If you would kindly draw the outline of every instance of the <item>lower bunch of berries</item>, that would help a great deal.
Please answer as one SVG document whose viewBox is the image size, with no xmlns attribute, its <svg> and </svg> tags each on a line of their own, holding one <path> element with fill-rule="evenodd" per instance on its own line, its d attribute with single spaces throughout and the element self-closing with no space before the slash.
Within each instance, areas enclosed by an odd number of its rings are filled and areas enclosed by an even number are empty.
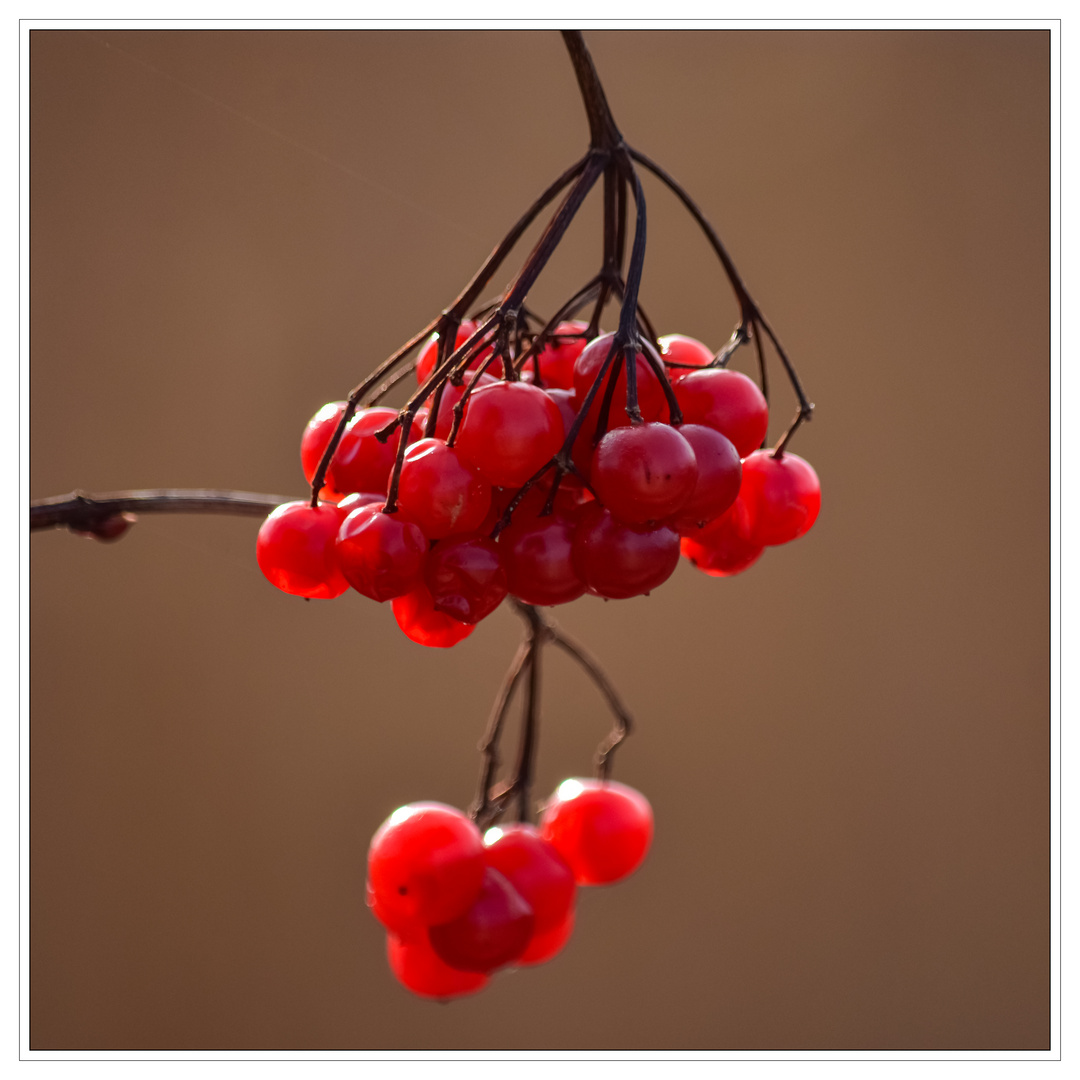
<svg viewBox="0 0 1080 1080">
<path fill-rule="evenodd" d="M 586 342 L 584 323 L 563 323 L 513 382 L 502 378 L 503 364 L 484 348 L 463 373 L 429 398 L 404 437 L 400 425 L 382 440 L 376 435 L 397 419 L 398 411 L 383 407 L 360 408 L 346 426 L 326 473 L 318 506 L 298 501 L 279 506 L 259 529 L 257 559 L 267 579 L 286 592 L 310 598 L 333 598 L 352 588 L 377 602 L 391 602 L 395 619 L 409 639 L 428 646 L 450 647 L 463 639 L 510 594 L 528 605 L 565 604 L 587 593 L 614 600 L 647 594 L 671 576 L 681 555 L 709 576 L 734 576 L 755 563 L 766 547 L 789 543 L 812 527 L 820 507 L 820 484 L 812 467 L 796 454 L 761 449 L 770 422 L 766 400 L 753 379 L 716 365 L 705 344 L 679 334 L 660 338 L 659 345 L 684 422 L 673 427 L 664 387 L 641 352 L 634 356 L 640 423 L 632 423 L 625 410 L 627 363 L 622 364 L 613 388 L 602 386 L 595 392 L 569 454 L 574 470 L 566 473 L 554 463 L 612 349 L 611 333 Z M 321 409 L 307 425 L 300 445 L 303 472 L 311 484 L 347 403 L 334 402 Z M 433 336 L 418 356 L 417 376 L 422 385 L 435 365 L 439 341 Z M 393 499 L 389 498 L 401 438 L 407 441 Z M 462 324 L 458 346 L 475 333 L 475 324 Z M 606 397 L 608 410 L 603 437 L 595 439 Z M 454 413 L 471 383 L 457 424 Z"/>
<path fill-rule="evenodd" d="M 480 991 L 498 969 L 538 965 L 552 959 L 566 946 L 574 927 L 577 887 L 616 883 L 636 871 L 646 856 L 654 832 L 650 803 L 637 790 L 610 780 L 568 779 L 562 783 L 543 809 L 538 826 L 522 823 L 497 825 L 482 833 L 476 823 L 458 809 L 435 802 L 414 803 L 398 808 L 374 834 L 368 854 L 367 903 L 386 929 L 389 966 L 397 979 L 414 994 L 445 1001 Z"/>
</svg>

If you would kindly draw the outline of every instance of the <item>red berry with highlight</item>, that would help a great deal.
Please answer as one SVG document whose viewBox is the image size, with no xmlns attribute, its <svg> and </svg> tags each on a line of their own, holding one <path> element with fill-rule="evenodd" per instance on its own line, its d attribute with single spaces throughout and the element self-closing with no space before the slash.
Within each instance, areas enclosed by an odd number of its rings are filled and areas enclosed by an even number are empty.
<svg viewBox="0 0 1080 1080">
<path fill-rule="evenodd" d="M 673 383 L 688 374 L 690 369 L 706 367 L 714 360 L 713 350 L 699 340 L 680 334 L 671 334 L 658 338 L 661 357 L 664 361 L 677 365 L 687 365 L 668 368 L 668 376 Z"/>
<path fill-rule="evenodd" d="M 573 872 L 556 849 L 541 836 L 537 828 L 524 822 L 493 827 L 484 834 L 485 856 L 488 865 L 501 872 L 531 908 L 535 916 L 534 934 L 542 934 L 562 925 L 573 912 L 576 890 Z"/>
<path fill-rule="evenodd" d="M 742 373 L 725 369 L 711 369 L 688 373 L 674 385 L 675 397 L 682 411 L 685 423 L 704 425 L 720 432 L 734 444 L 742 459 L 760 447 L 766 436 L 768 428 L 768 407 L 762 392 L 750 378 Z"/>
<path fill-rule="evenodd" d="M 507 576 L 507 585 L 510 593 L 526 603 L 548 606 L 570 602 L 584 594 L 586 585 L 575 569 L 573 552 L 576 524 L 574 518 L 558 511 L 545 517 L 539 517 L 534 509 L 531 515 L 523 504 L 516 509 L 510 523 L 499 535 L 498 542 Z"/>
<path fill-rule="evenodd" d="M 587 322 L 571 321 L 558 324 L 552 337 L 538 356 L 542 382 L 545 388 L 572 389 L 574 384 L 574 371 L 576 361 L 587 344 L 582 334 L 589 328 Z M 534 366 L 529 361 L 526 366 L 528 370 Z"/>
<path fill-rule="evenodd" d="M 425 577 L 436 610 L 466 624 L 475 624 L 495 610 L 507 595 L 507 577 L 500 558 L 500 552 L 495 542 L 482 535 L 453 536 L 437 543 L 428 556 Z"/>
<path fill-rule="evenodd" d="M 396 932 L 409 936 L 416 928 L 454 920 L 469 909 L 480 894 L 486 867 L 482 837 L 475 824 L 458 809 L 436 802 L 417 802 L 399 808 L 376 830 L 368 852 L 368 902 L 383 925 Z"/>
<path fill-rule="evenodd" d="M 399 514 L 385 515 L 382 502 L 367 505 L 351 512 L 342 523 L 337 538 L 337 557 L 340 568 L 349 584 L 363 595 L 381 603 L 412 591 L 421 581 L 428 554 L 428 541 L 419 527 Z"/>
<path fill-rule="evenodd" d="M 648 593 L 670 577 L 679 561 L 679 536 L 673 529 L 665 526 L 649 528 L 621 523 L 604 507 L 594 503 L 586 506 L 575 531 L 573 546 L 573 564 L 576 572 L 591 593 L 611 599 L 622 599 Z"/>
<path fill-rule="evenodd" d="M 733 504 L 740 490 L 742 470 L 738 453 L 731 441 L 717 431 L 700 425 L 684 424 L 678 430 L 693 449 L 697 465 L 697 480 L 691 496 L 669 523 L 681 533 L 695 532 L 702 524 L 720 516 Z"/>
<path fill-rule="evenodd" d="M 442 440 L 425 438 L 406 448 L 399 484 L 398 505 L 403 515 L 417 523 L 429 539 L 439 539 L 457 533 L 476 532 L 490 509 L 491 489 L 463 460 L 457 449 L 451 448 Z"/>
<path fill-rule="evenodd" d="M 463 420 L 455 446 L 463 462 L 475 469 L 489 483 L 503 487 L 520 487 L 556 454 L 561 447 L 564 435 L 562 418 L 558 406 L 542 389 L 523 382 L 501 382 L 478 389 L 467 399 Z"/>
<path fill-rule="evenodd" d="M 591 481 L 597 496 L 619 520 L 631 524 L 642 524 L 667 518 L 681 509 L 694 491 L 698 473 L 694 450 L 677 429 L 663 423 L 648 423 L 610 430 L 597 445 L 591 466 Z"/>
<path fill-rule="evenodd" d="M 788 451 L 776 458 L 770 450 L 758 450 L 743 462 L 743 484 L 749 519 L 747 530 L 750 539 L 764 546 L 784 544 L 806 533 L 817 519 L 821 499 L 820 484 L 815 470 L 802 458 Z"/>
<path fill-rule="evenodd" d="M 574 375 L 575 407 L 580 410 L 591 387 L 598 376 L 609 354 L 615 334 L 607 334 L 593 340 L 583 351 L 576 361 Z M 644 421 L 661 420 L 667 413 L 667 402 L 659 380 L 641 353 L 636 353 L 638 404 Z M 608 429 L 631 424 L 625 410 L 627 388 L 626 379 L 626 361 L 624 356 L 611 402 L 607 424 Z M 586 422 L 595 431 L 611 371 L 610 367 L 592 402 Z"/>
<path fill-rule="evenodd" d="M 378 407 L 358 410 L 345 429 L 330 465 L 327 476 L 335 490 L 346 493 L 365 491 L 386 491 L 388 480 L 394 464 L 401 435 L 400 427 L 396 428 L 384 444 L 374 435 L 397 417 L 397 412 L 391 408 Z"/>
<path fill-rule="evenodd" d="M 418 384 L 423 384 L 433 372 L 437 361 L 439 334 L 435 332 L 422 347 L 418 355 L 416 371 Z M 464 345 L 479 327 L 476 323 L 466 320 L 460 324 L 456 336 L 454 351 Z M 493 352 L 490 346 L 481 350 L 480 354 L 469 364 L 467 371 L 476 371 Z M 497 377 L 503 375 L 503 366 L 501 360 L 496 360 L 487 368 L 487 372 Z"/>
<path fill-rule="evenodd" d="M 749 515 L 745 498 L 741 494 L 723 515 L 701 528 L 687 531 L 681 541 L 681 553 L 699 570 L 711 576 L 724 577 L 741 573 L 755 563 L 762 553 L 763 547 L 748 537 Z"/>
<path fill-rule="evenodd" d="M 501 873 L 489 866 L 485 872 L 480 895 L 471 907 L 455 920 L 429 928 L 429 937 L 433 951 L 451 967 L 466 971 L 489 972 L 512 962 L 525 950 L 533 934 L 534 918 L 532 909 Z"/>
<path fill-rule="evenodd" d="M 322 458 L 347 404 L 345 401 L 336 401 L 323 406 L 309 421 L 303 433 L 301 441 L 301 462 L 304 476 L 309 485 L 312 482 Z M 337 491 L 327 482 L 320 491 L 320 498 L 336 499 L 346 493 Z"/>
<path fill-rule="evenodd" d="M 451 648 L 473 632 L 475 625 L 463 623 L 449 615 L 435 609 L 433 597 L 425 584 L 420 584 L 411 592 L 392 600 L 392 610 L 400 629 L 411 640 L 426 647 Z"/>
<path fill-rule="evenodd" d="M 653 834 L 653 816 L 651 807 L 641 792 L 618 782 L 576 778 L 563 781 L 546 805 L 541 818 L 540 831 L 542 836 L 552 844 L 571 868 L 579 885 L 609 884 L 625 878 L 640 866 L 650 846 Z"/>
<path fill-rule="evenodd" d="M 313 599 L 333 598 L 342 594 L 349 586 L 338 565 L 335 547 L 342 516 L 335 504 L 323 503 L 314 508 L 305 502 L 298 501 L 281 505 L 270 514 L 260 528 L 257 539 L 256 551 L 259 567 L 270 582 L 287 593 Z"/>
</svg>

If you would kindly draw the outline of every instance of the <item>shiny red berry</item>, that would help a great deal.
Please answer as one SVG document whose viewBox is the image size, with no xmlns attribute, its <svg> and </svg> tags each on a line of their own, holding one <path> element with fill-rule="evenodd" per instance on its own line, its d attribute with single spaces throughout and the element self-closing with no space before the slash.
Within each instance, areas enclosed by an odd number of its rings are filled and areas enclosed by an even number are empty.
<svg viewBox="0 0 1080 1080">
<path fill-rule="evenodd" d="M 604 507 L 594 503 L 586 506 L 576 527 L 573 544 L 573 566 L 578 576 L 594 594 L 611 599 L 622 599 L 648 593 L 670 577 L 679 561 L 679 536 L 673 529 L 665 526 L 649 528 L 621 523 Z"/>
<path fill-rule="evenodd" d="M 321 460 L 347 404 L 345 401 L 336 401 L 323 406 L 309 421 L 303 433 L 301 441 L 301 462 L 304 476 L 308 483 L 312 482 Z M 336 500 L 346 493 L 335 490 L 332 484 L 326 483 L 320 493 L 320 498 L 332 499 Z"/>
<path fill-rule="evenodd" d="M 256 551 L 259 567 L 270 582 L 287 593 L 308 598 L 331 598 L 341 595 L 349 586 L 338 566 L 335 547 L 337 534 L 342 518 L 337 506 L 325 502 L 314 508 L 305 502 L 298 501 L 280 505 L 265 520 L 258 533 Z"/>
<path fill-rule="evenodd" d="M 533 934 L 534 918 L 532 909 L 502 874 L 489 866 L 486 870 L 479 896 L 468 910 L 454 920 L 429 928 L 428 935 L 433 949 L 442 960 L 452 967 L 461 970 L 487 973 L 512 962 L 524 951 Z"/>
<path fill-rule="evenodd" d="M 412 591 L 422 580 L 429 544 L 421 529 L 401 514 L 384 514 L 382 502 L 367 505 L 350 512 L 341 525 L 337 539 L 337 557 L 339 566 L 349 584 L 363 595 L 382 603 Z"/>
<path fill-rule="evenodd" d="M 694 450 L 677 429 L 663 423 L 647 423 L 610 430 L 597 445 L 591 466 L 591 482 L 598 498 L 620 521 L 630 524 L 642 524 L 667 518 L 681 509 L 694 491 L 698 473 Z"/>
<path fill-rule="evenodd" d="M 501 382 L 476 390 L 467 401 L 463 420 L 455 446 L 463 462 L 475 469 L 489 483 L 503 487 L 520 487 L 556 454 L 561 447 L 564 437 L 562 417 L 556 403 L 541 389 L 523 382 Z"/>
<path fill-rule="evenodd" d="M 411 640 L 426 647 L 451 648 L 474 632 L 474 625 L 463 623 L 442 612 L 435 609 L 432 595 L 423 583 L 411 592 L 392 600 L 392 610 L 400 629 Z"/>
<path fill-rule="evenodd" d="M 734 444 L 743 459 L 761 446 L 768 430 L 768 407 L 762 392 L 750 378 L 742 373 L 725 369 L 711 369 L 688 373 L 674 385 L 675 397 L 683 413 L 684 422 L 710 427 L 724 435 Z"/>
<path fill-rule="evenodd" d="M 435 953 L 425 931 L 420 931 L 408 938 L 401 938 L 393 934 L 387 934 L 387 956 L 391 970 L 400 983 L 416 995 L 441 1001 L 445 1001 L 475 993 L 484 988 L 489 981 L 488 975 L 478 972 L 464 971 L 450 967 Z"/>
<path fill-rule="evenodd" d="M 576 778 L 564 781 L 546 805 L 541 818 L 540 834 L 553 845 L 571 868 L 579 885 L 608 884 L 625 878 L 640 866 L 650 846 L 653 833 L 653 815 L 649 803 L 641 793 L 618 782 Z"/>
<path fill-rule="evenodd" d="M 546 606 L 567 603 L 585 594 L 586 586 L 574 567 L 573 549 L 576 520 L 561 511 L 542 518 L 523 504 L 515 511 L 510 524 L 500 533 L 498 541 L 510 593 L 526 603 Z"/>
<path fill-rule="evenodd" d="M 368 902 L 377 918 L 389 929 L 407 936 L 417 928 L 454 920 L 470 908 L 480 894 L 486 867 L 482 837 L 475 824 L 458 809 L 436 802 L 418 802 L 397 808 L 373 835 L 368 854 Z"/>
<path fill-rule="evenodd" d="M 358 410 L 346 427 L 331 463 L 327 476 L 335 490 L 346 493 L 365 491 L 386 491 L 388 480 L 394 464 L 401 435 L 400 427 L 395 429 L 385 443 L 379 441 L 374 434 L 396 418 L 397 412 L 391 408 L 377 407 Z"/>
<path fill-rule="evenodd" d="M 763 547 L 748 537 L 749 516 L 745 499 L 741 493 L 732 506 L 718 518 L 697 529 L 686 531 L 681 541 L 681 553 L 699 570 L 711 576 L 724 577 L 741 573 L 755 563 L 762 553 Z"/>
<path fill-rule="evenodd" d="M 442 440 L 425 438 L 408 447 L 405 452 L 398 493 L 398 507 L 407 518 L 417 523 L 429 539 L 439 539 L 457 533 L 476 532 L 490 509 L 491 489 L 474 470 L 467 466 L 456 448 L 451 448 Z"/>
<path fill-rule="evenodd" d="M 587 394 L 608 356 L 615 334 L 607 334 L 593 340 L 582 352 L 576 361 L 574 373 L 575 407 L 580 410 Z M 667 413 L 667 403 L 661 384 L 642 354 L 636 353 L 638 403 L 643 419 L 647 421 L 661 420 Z M 607 424 L 608 429 L 629 425 L 631 421 L 626 412 L 626 361 L 624 357 L 611 402 Z M 595 430 L 610 373 L 610 367 L 590 407 L 587 423 Z"/>
<path fill-rule="evenodd" d="M 714 358 L 712 350 L 699 340 L 680 334 L 671 334 L 658 338 L 662 360 L 679 366 L 668 369 L 668 376 L 673 383 L 688 374 L 690 368 L 699 368 L 708 366 Z"/>
<path fill-rule="evenodd" d="M 718 517 L 732 505 L 739 493 L 741 482 L 741 464 L 738 453 L 731 441 L 717 431 L 700 425 L 684 424 L 678 430 L 693 449 L 697 465 L 697 480 L 691 496 L 668 524 L 683 534 L 696 531 L 702 524 Z"/>
<path fill-rule="evenodd" d="M 454 418 L 453 410 L 464 394 L 473 376 L 468 376 L 460 386 L 449 382 L 444 385 L 440 401 L 435 431 L 435 437 L 446 441 L 452 429 Z M 485 373 L 479 377 L 475 389 L 488 385 L 496 384 L 497 379 Z"/>
<path fill-rule="evenodd" d="M 574 908 L 576 888 L 573 872 L 556 849 L 542 837 L 536 827 L 522 822 L 492 827 L 484 834 L 485 856 L 488 865 L 501 873 L 532 908 L 535 920 L 534 934 L 543 934 L 563 924 Z"/>
<path fill-rule="evenodd" d="M 749 517 L 748 534 L 750 539 L 764 546 L 784 544 L 806 533 L 818 518 L 821 497 L 820 484 L 815 470 L 802 458 L 787 451 L 779 459 L 769 450 L 758 450 L 743 461 L 743 484 Z"/>
<path fill-rule="evenodd" d="M 497 545 L 486 536 L 474 534 L 450 537 L 437 543 L 428 556 L 424 579 L 432 597 L 435 609 L 463 623 L 475 624 L 495 610 L 507 595 L 507 578 Z"/>
<path fill-rule="evenodd" d="M 573 932 L 575 921 L 575 914 L 572 909 L 564 920 L 559 924 L 546 931 L 534 934 L 526 949 L 515 961 L 516 966 L 531 966 L 547 962 L 556 956 L 567 944 Z"/>
</svg>

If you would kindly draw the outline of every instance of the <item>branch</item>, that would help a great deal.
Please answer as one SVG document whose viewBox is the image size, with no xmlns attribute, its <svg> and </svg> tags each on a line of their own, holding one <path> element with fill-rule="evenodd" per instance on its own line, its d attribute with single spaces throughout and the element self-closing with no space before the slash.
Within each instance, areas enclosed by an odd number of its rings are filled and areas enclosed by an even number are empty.
<svg viewBox="0 0 1080 1080">
<path fill-rule="evenodd" d="M 34 501 L 30 505 L 30 531 L 63 526 L 104 539 L 112 539 L 124 532 L 136 513 L 205 513 L 265 517 L 280 504 L 291 501 L 288 497 L 242 491 L 207 489 L 150 489 L 125 491 L 96 495 L 87 495 L 79 491 Z M 117 522 L 125 522 L 121 529 Z"/>
</svg>

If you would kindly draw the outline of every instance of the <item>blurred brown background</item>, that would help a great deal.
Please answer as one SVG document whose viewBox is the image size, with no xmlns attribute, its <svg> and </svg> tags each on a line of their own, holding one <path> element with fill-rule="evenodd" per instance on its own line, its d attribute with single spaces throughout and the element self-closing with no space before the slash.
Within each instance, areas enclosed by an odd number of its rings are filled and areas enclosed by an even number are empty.
<svg viewBox="0 0 1080 1080">
<path fill-rule="evenodd" d="M 396 805 L 420 798 L 467 804 L 478 766 L 474 747 L 519 629 L 502 610 L 453 651 L 422 650 L 399 634 L 390 612 L 356 596 L 304 604 L 269 587 L 254 564 L 255 520 L 149 516 L 113 547 L 54 532 L 32 539 L 31 1043 L 34 1048 L 1040 1048 L 1049 1045 L 1049 34 L 1042 32 L 587 32 L 620 128 L 697 196 L 792 354 L 818 410 L 793 445 L 822 476 L 824 509 L 815 530 L 733 580 L 711 580 L 686 565 L 654 596 L 610 605 L 587 597 L 558 614 L 603 660 L 641 721 L 616 770 L 654 802 L 658 837 L 645 868 L 625 885 L 583 894 L 576 939 L 550 966 L 500 977 L 485 994 L 442 1008 L 410 997 L 387 972 L 380 929 L 363 906 L 364 855 L 371 832 Z M 519 212 L 584 148 L 587 131 L 570 67 L 556 32 L 35 31 L 31 34 L 32 496 L 153 486 L 216 486 L 301 495 L 298 441 L 305 422 L 447 304 Z M 650 239 L 642 300 L 659 327 L 721 344 L 736 310 L 708 249 L 672 198 L 647 179 Z M 537 794 L 582 771 L 608 722 L 597 696 L 573 668 L 550 656 Z M 595 198 L 533 296 L 545 310 L 593 272 L 600 252 Z M 794 408 L 786 387 L 777 397 L 774 439 Z"/>
</svg>

